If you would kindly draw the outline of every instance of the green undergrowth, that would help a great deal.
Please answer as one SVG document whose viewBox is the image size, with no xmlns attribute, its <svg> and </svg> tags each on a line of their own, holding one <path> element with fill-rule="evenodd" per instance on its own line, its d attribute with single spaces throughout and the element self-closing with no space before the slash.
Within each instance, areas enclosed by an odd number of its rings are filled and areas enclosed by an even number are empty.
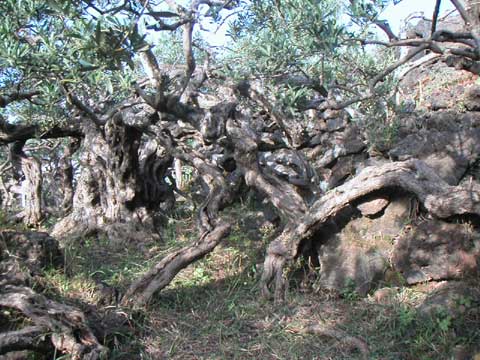
<svg viewBox="0 0 480 360">
<path fill-rule="evenodd" d="M 97 305 L 99 281 L 124 291 L 130 282 L 148 269 L 167 253 L 196 239 L 195 215 L 183 214 L 171 218 L 165 226 L 162 242 L 149 244 L 128 244 L 116 245 L 103 238 L 82 239 L 65 247 L 66 266 L 62 269 L 47 271 L 44 287 L 51 295 L 96 305 L 100 311 L 114 311 L 128 319 L 128 331 L 119 332 L 109 344 L 112 350 L 109 359 L 361 359 L 454 359 L 457 353 L 463 350 L 471 352 L 480 342 L 480 311 L 478 305 L 465 300 L 457 305 L 463 310 L 457 316 L 441 311 L 426 316 L 417 309 L 428 293 L 422 288 L 398 288 L 386 303 L 380 303 L 372 296 L 361 299 L 350 286 L 338 293 L 316 288 L 306 289 L 292 282 L 285 304 L 277 305 L 260 298 L 258 284 L 265 248 L 274 235 L 273 227 L 266 225 L 260 226 L 261 230 L 251 228 L 258 212 L 250 206 L 244 205 L 226 211 L 225 216 L 234 223 L 231 234 L 212 253 L 183 270 L 146 308 L 134 310 Z M 368 355 L 364 355 L 348 341 L 319 334 L 304 334 L 301 330 L 313 323 L 364 342 L 368 347 Z"/>
<path fill-rule="evenodd" d="M 326 336 L 301 334 L 301 329 L 313 324 L 320 324 L 326 328 L 363 341 L 369 348 L 368 359 L 454 359 L 455 354 L 463 349 L 470 351 L 480 342 L 479 311 L 473 307 L 468 308 L 462 316 L 454 318 L 444 311 L 425 316 L 414 306 L 423 294 L 416 290 L 401 291 L 387 304 L 380 305 L 371 299 L 344 299 L 332 293 L 323 292 L 301 293 L 292 288 L 285 304 L 277 306 L 259 299 L 255 280 L 244 273 L 219 280 L 212 281 L 200 286 L 191 286 L 190 282 L 177 284 L 164 292 L 144 311 L 142 323 L 143 335 L 136 340 L 142 359 L 365 359 L 364 355 L 350 343 Z M 116 355 L 118 359 L 127 359 L 129 355 L 128 349 L 119 349 Z"/>
</svg>

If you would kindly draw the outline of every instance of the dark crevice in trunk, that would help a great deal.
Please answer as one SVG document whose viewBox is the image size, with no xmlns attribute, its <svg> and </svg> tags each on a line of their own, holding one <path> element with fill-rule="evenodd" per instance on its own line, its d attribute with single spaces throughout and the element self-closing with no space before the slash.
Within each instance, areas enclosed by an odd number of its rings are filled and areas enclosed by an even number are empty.
<svg viewBox="0 0 480 360">
<path fill-rule="evenodd" d="M 74 168 L 72 162 L 72 157 L 75 152 L 79 149 L 80 145 L 79 139 L 73 138 L 63 147 L 63 154 L 59 164 L 63 196 L 61 208 L 64 213 L 68 213 L 72 208 L 73 204 L 74 188 L 73 182 L 74 176 Z"/>
</svg>

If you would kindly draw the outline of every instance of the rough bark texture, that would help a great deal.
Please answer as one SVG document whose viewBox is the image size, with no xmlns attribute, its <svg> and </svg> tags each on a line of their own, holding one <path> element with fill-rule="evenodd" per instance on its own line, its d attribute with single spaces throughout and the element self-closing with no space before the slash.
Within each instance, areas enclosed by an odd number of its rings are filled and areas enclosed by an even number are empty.
<svg viewBox="0 0 480 360">
<path fill-rule="evenodd" d="M 85 359 L 92 360 L 99 359 L 106 354 L 107 350 L 101 345 L 88 327 L 83 313 L 73 307 L 50 300 L 29 288 L 24 286 L 2 285 L 0 289 L 0 307 L 11 308 L 18 310 L 37 325 L 51 332 L 51 341 L 57 349 L 63 353 L 67 353 L 71 355 L 73 359 Z M 17 351 L 20 344 L 17 342 Z M 11 342 L 9 346 L 14 346 Z"/>
<path fill-rule="evenodd" d="M 275 292 L 277 300 L 285 283 L 283 276 L 283 267 L 285 262 L 293 259 L 298 256 L 301 242 L 312 236 L 328 220 L 332 218 L 357 200 L 375 191 L 386 189 L 399 189 L 414 194 L 427 210 L 433 215 L 440 218 L 447 218 L 457 215 L 465 215 L 469 214 L 480 215 L 480 187 L 474 183 L 469 186 L 450 186 L 437 175 L 434 171 L 419 160 L 408 160 L 410 161 L 389 163 L 382 166 L 365 168 L 362 172 L 351 180 L 331 191 L 315 202 L 300 220 L 297 219 L 295 226 L 287 226 L 281 235 L 269 245 L 265 262 L 265 273 L 261 279 L 263 293 L 268 296 L 270 292 L 268 287 L 274 279 L 275 283 Z"/>
<path fill-rule="evenodd" d="M 73 359 L 98 359 L 107 354 L 107 349 L 101 345 L 88 326 L 85 316 L 81 311 L 74 307 L 51 300 L 33 290 L 28 285 L 47 266 L 54 266 L 62 262 L 63 258 L 58 246 L 58 242 L 44 233 L 28 232 L 2 231 L 0 237 L 0 309 L 14 309 L 34 324 L 23 329 L 10 331 L 0 334 L 0 354 L 23 350 L 46 351 L 55 348 L 61 353 L 70 354 Z"/>
<path fill-rule="evenodd" d="M 182 173 L 182 164 L 181 160 L 177 159 L 175 159 L 174 162 L 175 178 L 177 187 L 179 190 L 183 190 L 184 188 Z"/>
<path fill-rule="evenodd" d="M 202 158 L 189 154 L 185 154 L 177 153 L 175 156 L 180 158 L 197 168 L 209 189 L 209 193 L 204 202 L 199 209 L 198 214 L 198 227 L 200 235 L 198 240 L 193 244 L 173 252 L 165 257 L 149 271 L 133 283 L 127 291 L 123 299 L 123 304 L 132 304 L 136 306 L 142 306 L 148 303 L 152 296 L 169 284 L 176 274 L 191 263 L 212 251 L 219 243 L 223 238 L 229 234 L 231 226 L 226 222 L 217 218 L 221 207 L 232 197 L 229 193 L 229 185 L 222 174 L 218 170 L 207 163 Z M 168 147 L 172 152 L 173 150 L 169 145 Z"/>
<path fill-rule="evenodd" d="M 69 123 L 62 127 L 58 126 L 54 126 L 47 131 L 41 131 L 39 125 L 16 125 L 7 123 L 4 118 L 0 115 L 0 144 L 4 145 L 19 141 L 26 141 L 33 138 L 47 139 L 50 138 L 61 138 L 70 136 L 81 137 L 82 133 L 79 128 L 79 123 L 77 119 Z"/>
<path fill-rule="evenodd" d="M 287 181 L 280 179 L 279 176 L 262 170 L 259 165 L 258 154 L 258 145 L 255 133 L 244 125 L 235 123 L 231 119 L 227 124 L 228 133 L 232 137 L 235 147 L 235 159 L 237 163 L 242 169 L 247 185 L 254 187 L 268 196 L 272 203 L 282 214 L 286 218 L 294 218 L 306 212 L 307 210 L 307 205 L 305 200 L 298 191 L 296 187 Z"/>
<path fill-rule="evenodd" d="M 61 176 L 61 181 L 63 193 L 63 199 L 61 205 L 62 210 L 66 213 L 71 210 L 73 203 L 74 190 L 73 185 L 74 170 L 71 157 L 78 150 L 80 146 L 80 141 L 77 139 L 71 139 L 68 144 L 64 146 L 63 155 L 60 161 L 59 165 Z"/>
<path fill-rule="evenodd" d="M 31 350 L 44 353 L 49 351 L 50 347 L 45 338 L 46 333 L 49 332 L 47 328 L 40 326 L 30 326 L 17 331 L 11 331 L 0 334 L 0 355 L 2 355 L 15 351 Z"/>
<path fill-rule="evenodd" d="M 225 236 L 229 234 L 231 225 L 224 222 L 219 222 L 212 230 L 205 233 L 193 244 L 183 248 L 170 254 L 165 257 L 149 271 L 131 285 L 124 297 L 123 304 L 132 304 L 136 306 L 142 306 L 148 303 L 153 295 L 165 287 L 171 282 L 178 272 L 193 262 L 201 258 L 213 250 Z"/>
<path fill-rule="evenodd" d="M 121 113 L 116 113 L 107 122 L 102 130 L 91 122 L 83 124 L 85 135 L 81 160 L 81 172 L 73 200 L 73 209 L 71 214 L 56 224 L 52 234 L 62 237 L 74 233 L 80 234 L 95 231 L 103 231 L 114 240 L 120 241 L 156 237 L 154 212 L 164 203 L 174 203 L 173 190 L 165 181 L 166 173 L 172 161 L 171 157 L 163 155 L 155 142 L 150 142 L 140 149 L 141 132 L 137 127 L 126 124 Z"/>
<path fill-rule="evenodd" d="M 137 174 L 135 170 L 138 168 L 138 151 L 141 134 L 137 129 L 124 124 L 122 116 L 118 114 L 110 119 L 105 126 L 105 145 L 102 150 L 108 152 L 104 155 L 105 163 L 104 167 L 105 173 L 105 182 L 101 192 L 106 194 L 102 199 L 103 203 L 102 206 L 105 212 L 107 219 L 113 222 L 123 220 L 133 206 L 138 188 Z"/>
<path fill-rule="evenodd" d="M 41 163 L 36 157 L 26 155 L 22 149 L 25 144 L 24 140 L 13 143 L 10 149 L 12 162 L 20 168 L 24 178 L 20 178 L 23 180 L 22 193 L 24 204 L 24 220 L 27 225 L 32 226 L 38 225 L 41 221 L 43 216 L 42 211 L 42 176 Z"/>
</svg>

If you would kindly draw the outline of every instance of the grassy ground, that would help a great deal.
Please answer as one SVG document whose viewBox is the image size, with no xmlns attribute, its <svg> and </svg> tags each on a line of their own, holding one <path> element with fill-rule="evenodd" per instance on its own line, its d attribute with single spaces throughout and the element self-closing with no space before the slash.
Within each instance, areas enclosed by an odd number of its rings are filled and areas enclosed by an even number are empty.
<svg viewBox="0 0 480 360">
<path fill-rule="evenodd" d="M 464 359 L 458 354 L 480 343 L 480 310 L 466 300 L 457 306 L 462 307 L 461 315 L 454 317 L 444 311 L 430 316 L 420 314 L 416 307 L 425 299 L 428 287 L 406 288 L 391 291 L 388 300 L 379 302 L 375 297 L 361 298 L 351 289 L 336 293 L 318 289 L 314 283 L 307 287 L 292 283 L 285 304 L 278 306 L 260 299 L 257 282 L 265 246 L 272 235 L 272 228 L 264 227 L 259 232 L 252 229 L 248 219 L 256 215 L 243 206 L 229 211 L 228 216 L 239 220 L 232 233 L 213 253 L 181 272 L 170 286 L 159 294 L 148 307 L 134 312 L 110 306 L 101 308 L 107 313 L 112 312 L 126 319 L 126 328 L 118 333 L 110 343 L 113 349 L 110 359 L 343 359 Z M 49 270 L 42 286 L 52 295 L 95 306 L 99 298 L 96 282 L 101 281 L 121 289 L 173 248 L 186 244 L 196 237 L 194 218 L 185 214 L 169 221 L 161 244 L 150 244 L 140 247 L 136 244 L 116 245 L 101 239 L 88 239 L 66 246 L 66 268 L 59 270 Z M 301 330 L 313 324 L 318 325 L 327 330 L 323 335 L 305 334 Z M 347 337 L 353 337 L 368 346 L 368 355 L 361 353 Z M 332 330 L 345 336 L 346 341 L 327 334 Z"/>
</svg>

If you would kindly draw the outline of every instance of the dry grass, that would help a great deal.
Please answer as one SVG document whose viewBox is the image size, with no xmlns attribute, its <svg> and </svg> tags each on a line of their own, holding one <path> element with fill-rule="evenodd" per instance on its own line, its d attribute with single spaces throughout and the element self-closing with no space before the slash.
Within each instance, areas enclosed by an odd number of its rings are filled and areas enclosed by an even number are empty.
<svg viewBox="0 0 480 360">
<path fill-rule="evenodd" d="M 368 346 L 368 359 L 451 359 L 459 351 L 474 348 L 480 341 L 480 313 L 478 304 L 458 304 L 465 307 L 462 316 L 455 318 L 446 313 L 429 316 L 421 315 L 417 309 L 429 290 L 425 288 L 398 288 L 386 302 L 380 303 L 373 297 L 348 296 L 348 289 L 341 295 L 331 291 L 304 289 L 293 283 L 284 305 L 275 307 L 272 303 L 261 300 L 257 286 L 261 263 L 265 247 L 272 233 L 271 229 L 253 237 L 249 222 L 244 220 L 249 214 L 246 207 L 230 210 L 227 216 L 240 219 L 231 235 L 211 254 L 181 272 L 170 286 L 159 294 L 149 306 L 141 311 L 131 312 L 127 309 L 107 308 L 128 318 L 128 330 L 117 334 L 111 342 L 111 359 L 353 359 L 365 359 L 365 355 L 349 342 L 327 334 L 341 334 L 359 340 Z M 92 284 L 93 277 L 121 289 L 140 273 L 144 271 L 173 247 L 190 241 L 195 237 L 193 217 L 186 216 L 171 221 L 166 230 L 170 237 L 162 244 L 152 244 L 139 250 L 135 245 L 113 248 L 105 241 L 85 241 L 82 247 L 72 247 L 68 256 L 69 264 L 65 272 L 47 274 L 47 283 L 64 297 L 80 299 L 84 303 L 94 304 L 96 299 Z M 328 330 L 321 334 L 307 334 L 301 330 L 313 325 Z"/>
</svg>

